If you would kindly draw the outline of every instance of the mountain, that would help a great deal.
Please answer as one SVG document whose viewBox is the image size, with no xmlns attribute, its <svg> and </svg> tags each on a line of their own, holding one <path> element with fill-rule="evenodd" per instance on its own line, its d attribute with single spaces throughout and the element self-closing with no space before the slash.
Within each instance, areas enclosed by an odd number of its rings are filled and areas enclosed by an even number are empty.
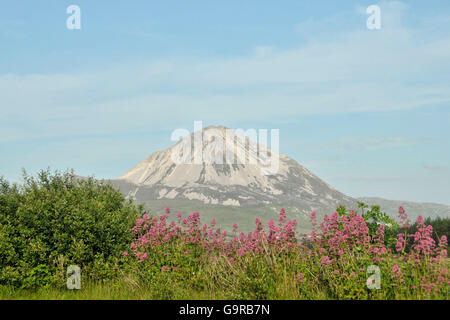
<svg viewBox="0 0 450 320">
<path fill-rule="evenodd" d="M 397 216 L 398 205 L 403 205 L 413 219 L 420 214 L 424 216 L 450 216 L 450 206 L 386 200 L 375 198 L 354 199 L 336 190 L 297 162 L 287 156 L 278 153 L 236 131 L 223 127 L 209 127 L 187 135 L 168 149 L 154 153 L 117 179 L 109 181 L 124 194 L 139 203 L 144 203 L 151 211 L 160 213 L 167 207 L 188 214 L 196 211 L 200 212 L 204 222 L 214 217 L 219 225 L 229 228 L 235 222 L 239 223 L 242 231 L 252 230 L 256 216 L 266 223 L 270 219 L 276 219 L 280 208 L 286 208 L 289 218 L 299 219 L 300 231 L 307 231 L 311 228 L 307 218 L 313 210 L 320 216 L 333 213 L 339 205 L 357 209 L 357 202 L 362 201 L 372 205 L 380 205 L 381 209 L 393 217 Z M 278 170 L 272 170 L 275 162 Z"/>
<path fill-rule="evenodd" d="M 199 132 L 193 132 L 168 149 L 151 154 L 148 158 L 138 164 L 118 179 L 112 181 L 123 193 L 139 202 L 147 203 L 151 207 L 160 209 L 171 204 L 179 208 L 199 206 L 206 211 L 215 210 L 228 212 L 239 211 L 255 211 L 250 220 L 252 224 L 256 214 L 275 216 L 281 207 L 290 208 L 290 216 L 306 220 L 312 211 L 316 211 L 319 215 L 333 212 L 339 206 L 355 207 L 356 201 L 333 188 L 294 160 L 252 140 L 236 131 L 222 127 L 208 127 Z M 181 163 L 176 163 L 173 159 L 173 154 L 177 155 L 183 146 L 189 146 L 191 154 L 183 158 Z M 211 155 L 210 158 L 222 160 L 214 162 L 194 162 L 201 155 Z M 278 159 L 278 170 L 270 172 L 269 159 Z M 201 134 L 203 138 L 200 147 L 196 148 L 192 141 Z M 231 161 L 227 161 L 227 154 L 235 155 Z M 226 139 L 231 134 L 235 139 Z"/>
</svg>

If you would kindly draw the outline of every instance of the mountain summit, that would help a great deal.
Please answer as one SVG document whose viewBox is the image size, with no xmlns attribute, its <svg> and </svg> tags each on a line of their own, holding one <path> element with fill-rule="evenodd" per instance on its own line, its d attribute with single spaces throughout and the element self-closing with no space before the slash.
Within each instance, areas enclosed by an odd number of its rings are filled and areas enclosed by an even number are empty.
<svg viewBox="0 0 450 320">
<path fill-rule="evenodd" d="M 185 136 L 167 150 L 155 152 L 122 176 L 116 182 L 122 190 L 139 201 L 160 200 L 197 200 L 205 204 L 244 207 L 252 206 L 295 207 L 297 212 L 307 214 L 314 210 L 324 214 L 332 212 L 340 205 L 355 206 L 355 200 L 334 189 L 294 160 L 267 147 L 267 135 L 263 132 L 258 136 L 264 143 L 256 143 L 256 132 L 234 130 L 223 127 L 215 127 L 211 126 Z"/>
</svg>

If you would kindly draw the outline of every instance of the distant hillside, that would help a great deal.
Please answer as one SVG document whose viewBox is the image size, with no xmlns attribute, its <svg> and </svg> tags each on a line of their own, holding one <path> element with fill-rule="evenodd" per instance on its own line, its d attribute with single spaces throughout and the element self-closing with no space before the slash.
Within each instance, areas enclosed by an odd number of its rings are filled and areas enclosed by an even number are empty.
<svg viewBox="0 0 450 320">
<path fill-rule="evenodd" d="M 396 218 L 398 213 L 398 207 L 403 206 L 410 218 L 415 220 L 420 214 L 424 217 L 450 217 L 450 206 L 441 204 L 431 203 L 422 203 L 409 201 L 397 200 L 389 200 L 381 198 L 371 197 L 363 197 L 357 199 L 369 205 L 379 205 L 382 211 L 386 212 L 389 215 Z"/>
</svg>

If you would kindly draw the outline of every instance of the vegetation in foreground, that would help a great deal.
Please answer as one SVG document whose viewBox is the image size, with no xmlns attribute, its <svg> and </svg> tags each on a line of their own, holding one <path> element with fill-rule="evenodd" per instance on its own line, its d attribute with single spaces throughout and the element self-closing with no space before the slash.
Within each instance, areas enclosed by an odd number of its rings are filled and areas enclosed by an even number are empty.
<svg viewBox="0 0 450 320">
<path fill-rule="evenodd" d="M 318 223 L 315 212 L 310 217 L 313 228 L 311 234 L 298 234 L 296 220 L 288 220 L 284 208 L 276 221 L 271 220 L 266 227 L 257 218 L 255 231 L 245 234 L 240 232 L 237 224 L 228 232 L 216 227 L 214 220 L 207 224 L 202 224 L 198 212 L 183 218 L 181 213 L 171 213 L 169 208 L 159 216 L 145 213 L 142 208 L 137 208 L 112 187 L 92 180 L 78 180 L 72 173 L 62 174 L 43 171 L 35 178 L 25 176 L 23 185 L 11 185 L 4 180 L 0 180 L 0 297 L 4 299 L 448 299 L 449 277 L 448 273 L 447 242 L 449 219 L 425 222 L 420 216 L 412 226 L 403 208 L 399 207 L 399 221 L 395 222 L 380 211 L 378 207 L 368 208 L 360 203 L 360 212 L 341 208 Z M 68 290 L 66 286 L 68 265 L 78 265 L 81 269 L 81 290 Z"/>
</svg>

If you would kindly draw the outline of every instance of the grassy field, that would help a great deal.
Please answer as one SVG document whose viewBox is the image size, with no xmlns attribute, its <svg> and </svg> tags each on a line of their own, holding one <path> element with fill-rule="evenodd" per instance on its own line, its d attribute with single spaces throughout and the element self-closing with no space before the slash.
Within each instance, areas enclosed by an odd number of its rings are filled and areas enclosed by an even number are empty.
<svg viewBox="0 0 450 320">
<path fill-rule="evenodd" d="M 341 287 L 346 294 L 339 296 L 335 294 L 337 288 L 329 288 L 324 284 L 310 284 L 308 288 L 303 287 L 298 281 L 297 276 L 280 273 L 274 280 L 277 284 L 262 296 L 257 287 L 254 293 L 250 292 L 252 285 L 243 289 L 237 282 L 235 288 L 222 284 L 214 283 L 202 289 L 189 285 L 175 277 L 153 283 L 127 277 L 104 281 L 83 280 L 80 290 L 70 290 L 63 287 L 57 288 L 53 287 L 33 289 L 20 289 L 4 286 L 0 286 L 0 299 L 5 300 L 162 300 L 243 300 L 247 299 L 276 300 L 379 300 L 426 300 L 430 299 L 449 300 L 450 294 L 441 290 L 435 294 L 430 295 L 420 290 L 415 292 L 409 288 L 395 292 L 390 284 L 385 288 L 382 282 L 391 280 L 381 278 L 381 290 L 367 290 L 365 282 L 341 283 L 334 284 Z M 364 279 L 365 275 L 359 278 Z"/>
<path fill-rule="evenodd" d="M 0 297 L 4 300 L 147 300 L 162 299 L 158 293 L 142 284 L 140 285 L 127 283 L 124 279 L 119 281 L 103 282 L 95 282 L 89 281 L 81 286 L 81 290 L 70 290 L 66 288 L 44 288 L 33 290 L 16 289 L 8 287 L 0 287 Z M 226 299 L 223 295 L 207 292 L 197 292 L 189 290 L 184 290 L 180 287 L 170 299 L 189 300 L 199 300 Z"/>
</svg>

